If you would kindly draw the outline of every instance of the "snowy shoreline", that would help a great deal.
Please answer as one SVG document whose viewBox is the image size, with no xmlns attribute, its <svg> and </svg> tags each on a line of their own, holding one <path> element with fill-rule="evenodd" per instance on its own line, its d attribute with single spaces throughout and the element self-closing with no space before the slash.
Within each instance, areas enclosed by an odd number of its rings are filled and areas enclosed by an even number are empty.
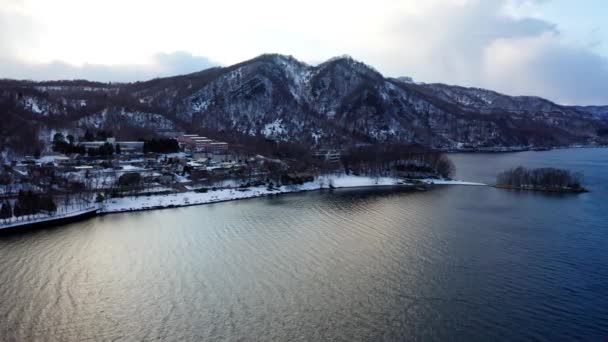
<svg viewBox="0 0 608 342">
<path fill-rule="evenodd" d="M 430 179 L 423 179 L 409 182 L 396 178 L 388 177 L 344 176 L 321 176 L 310 182 L 299 185 L 285 185 L 270 189 L 265 186 L 242 188 L 223 189 L 201 193 L 192 191 L 159 195 L 140 196 L 116 198 L 110 199 L 105 203 L 97 207 L 80 210 L 64 214 L 45 217 L 29 221 L 12 222 L 0 225 L 0 231 L 9 230 L 24 229 L 41 225 L 53 225 L 62 223 L 67 219 L 83 219 L 100 215 L 174 208 L 208 204 L 286 194 L 325 189 L 346 189 L 384 187 L 401 187 L 407 189 L 415 190 L 424 185 L 453 185 L 488 186 L 485 184 L 452 180 Z"/>
<path fill-rule="evenodd" d="M 239 189 L 224 189 L 202 193 L 192 192 L 134 197 L 113 198 L 102 206 L 100 213 L 105 214 L 172 208 L 207 204 L 270 196 L 282 194 L 327 189 L 361 188 L 370 187 L 385 187 L 390 186 L 408 188 L 413 190 L 422 185 L 453 185 L 486 186 L 486 184 L 451 180 L 428 179 L 418 180 L 418 183 L 410 182 L 405 182 L 399 179 L 390 177 L 340 176 L 324 176 L 300 185 L 289 185 L 271 189 L 264 186 Z"/>
</svg>

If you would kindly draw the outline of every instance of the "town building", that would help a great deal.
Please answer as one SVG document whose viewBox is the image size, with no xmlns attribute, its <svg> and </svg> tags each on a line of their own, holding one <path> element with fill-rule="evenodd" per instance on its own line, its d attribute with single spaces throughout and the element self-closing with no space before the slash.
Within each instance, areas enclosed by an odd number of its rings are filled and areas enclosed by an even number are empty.
<svg viewBox="0 0 608 342">
<path fill-rule="evenodd" d="M 213 142 L 208 146 L 208 150 L 210 153 L 217 154 L 225 154 L 228 150 L 228 143 L 224 142 Z"/>
<path fill-rule="evenodd" d="M 186 148 L 193 149 L 195 144 L 193 138 L 198 137 L 200 137 L 196 134 L 185 134 L 178 136 L 177 140 L 180 145 L 182 148 Z"/>
<path fill-rule="evenodd" d="M 120 145 L 121 153 L 132 154 L 143 153 L 144 147 L 144 142 L 142 141 L 120 141 L 115 143 L 115 148 L 117 146 L 116 145 Z"/>
<path fill-rule="evenodd" d="M 206 137 L 202 137 L 195 134 L 186 134 L 179 136 L 177 140 L 182 148 L 197 152 L 203 152 L 215 154 L 225 154 L 228 150 L 228 143 L 215 141 Z"/>
<path fill-rule="evenodd" d="M 331 163 L 340 163 L 341 153 L 339 150 L 328 149 L 326 150 L 321 150 L 313 154 L 313 156 L 321 160 Z"/>
<path fill-rule="evenodd" d="M 214 141 L 205 137 L 197 137 L 192 139 L 194 143 L 194 149 L 197 151 L 204 152 L 208 151 L 211 145 Z"/>
<path fill-rule="evenodd" d="M 116 150 L 116 146 L 120 144 L 121 153 L 126 154 L 130 154 L 143 153 L 144 143 L 143 141 L 116 141 L 115 138 L 108 138 L 104 141 L 86 141 L 78 143 L 86 149 L 91 149 L 98 148 L 102 146 L 107 143 L 111 144 Z"/>
</svg>

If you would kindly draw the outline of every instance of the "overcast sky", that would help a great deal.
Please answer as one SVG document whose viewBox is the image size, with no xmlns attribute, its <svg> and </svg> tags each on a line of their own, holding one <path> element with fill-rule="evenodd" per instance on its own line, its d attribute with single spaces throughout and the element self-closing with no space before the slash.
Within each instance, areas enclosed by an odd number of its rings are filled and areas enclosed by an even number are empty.
<svg viewBox="0 0 608 342">
<path fill-rule="evenodd" d="M 538 95 L 565 104 L 608 104 L 608 20 L 608 6 L 605 0 L 355 0 L 317 0 L 299 1 L 273 0 L 228 0 L 218 1 L 184 0 L 0 0 L 0 77 L 26 79 L 87 79 L 103 81 L 131 81 L 191 72 L 217 65 L 229 65 L 269 52 L 288 54 L 308 63 L 317 63 L 337 55 L 348 54 L 371 65 L 388 76 L 412 76 L 416 81 L 445 83 L 488 88 L 514 95 Z"/>
</svg>

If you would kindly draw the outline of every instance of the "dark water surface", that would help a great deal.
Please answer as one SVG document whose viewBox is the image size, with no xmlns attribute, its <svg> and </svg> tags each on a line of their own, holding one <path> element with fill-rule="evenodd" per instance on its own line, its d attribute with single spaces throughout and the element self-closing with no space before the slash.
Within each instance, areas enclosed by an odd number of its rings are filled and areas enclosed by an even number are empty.
<svg viewBox="0 0 608 342">
<path fill-rule="evenodd" d="M 132 214 L 109 215 L 62 227 L 0 237 L 0 341 L 58 340 L 63 341 L 102 340 L 336 340 L 340 341 L 379 340 L 606 340 L 608 336 L 608 150 L 582 149 L 504 154 L 453 154 L 460 179 L 491 182 L 498 171 L 515 166 L 556 166 L 584 172 L 591 193 L 565 196 L 505 191 L 483 187 L 444 187 L 426 192 L 406 192 L 393 189 L 326 191 Z"/>
</svg>

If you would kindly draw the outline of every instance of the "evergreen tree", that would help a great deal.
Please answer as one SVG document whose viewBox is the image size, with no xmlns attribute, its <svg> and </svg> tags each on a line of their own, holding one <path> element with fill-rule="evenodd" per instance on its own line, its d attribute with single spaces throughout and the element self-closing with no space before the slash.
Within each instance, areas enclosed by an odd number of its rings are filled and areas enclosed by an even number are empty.
<svg viewBox="0 0 608 342">
<path fill-rule="evenodd" d="M 60 152 L 64 149 L 67 144 L 64 136 L 62 133 L 56 133 L 53 137 L 53 143 L 52 141 L 53 151 L 57 151 Z"/>
<path fill-rule="evenodd" d="M 14 210 L 16 217 L 17 215 L 17 207 L 19 210 L 19 216 L 22 216 L 27 215 L 28 210 L 27 209 L 27 199 L 26 194 L 24 191 L 20 190 L 18 194 L 17 202 L 15 204 Z"/>
<path fill-rule="evenodd" d="M 15 203 L 13 210 L 13 213 L 16 218 L 19 218 L 24 215 L 23 214 L 21 208 L 18 203 Z"/>
<path fill-rule="evenodd" d="M 144 140 L 144 153 L 150 153 L 148 152 L 157 153 L 172 153 L 179 152 L 179 145 L 176 139 L 154 139 L 150 140 Z"/>
<path fill-rule="evenodd" d="M 12 217 L 12 208 L 9 202 L 8 201 L 4 201 L 2 204 L 2 206 L 0 209 L 0 219 L 6 220 Z"/>
<path fill-rule="evenodd" d="M 16 204 L 15 205 L 15 211 L 17 206 L 18 206 L 20 210 L 20 214 L 23 216 L 34 215 L 38 213 L 44 209 L 42 204 L 41 197 L 37 194 L 29 190 L 27 192 L 21 191 L 19 192 Z"/>
<path fill-rule="evenodd" d="M 86 141 L 94 141 L 95 138 L 92 132 L 88 130 L 87 129 L 83 138 Z"/>
<path fill-rule="evenodd" d="M 57 209 L 57 207 L 51 195 L 49 195 L 44 199 L 43 203 L 44 202 L 43 206 L 46 211 L 50 214 L 52 215 L 56 213 Z"/>
<path fill-rule="evenodd" d="M 8 214 L 9 218 L 13 216 L 13 209 L 11 203 L 8 201 L 5 202 L 6 208 L 6 213 Z"/>
<path fill-rule="evenodd" d="M 61 133 L 56 133 L 53 138 L 53 141 L 54 143 L 59 142 L 65 142 L 65 138 L 63 134 Z"/>
<path fill-rule="evenodd" d="M 102 203 L 104 200 L 104 196 L 100 193 L 98 193 L 95 200 L 96 203 Z"/>
</svg>

